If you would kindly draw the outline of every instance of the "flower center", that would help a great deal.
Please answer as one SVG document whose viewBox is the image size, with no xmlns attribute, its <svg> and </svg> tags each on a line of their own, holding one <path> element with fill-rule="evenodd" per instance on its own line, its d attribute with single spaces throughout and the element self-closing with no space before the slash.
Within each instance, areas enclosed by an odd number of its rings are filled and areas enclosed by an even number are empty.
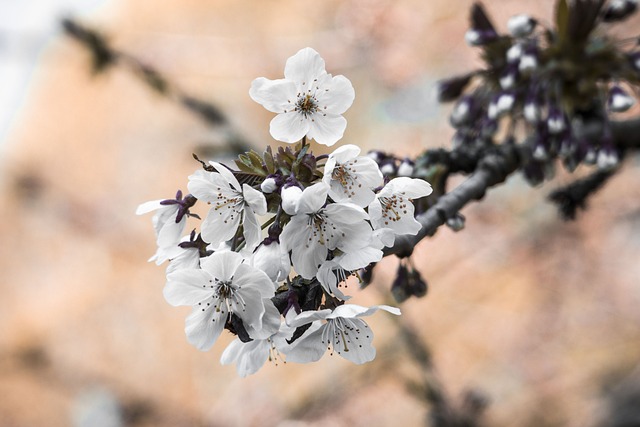
<svg viewBox="0 0 640 427">
<path fill-rule="evenodd" d="M 347 197 L 353 197 L 355 193 L 354 187 L 361 188 L 362 184 L 357 182 L 357 174 L 356 174 L 352 164 L 356 162 L 357 160 L 351 163 L 341 164 L 337 165 L 332 172 L 331 178 L 339 182 L 344 192 Z"/>
<path fill-rule="evenodd" d="M 318 104 L 317 100 L 314 95 L 308 93 L 306 94 L 299 94 L 294 111 L 298 112 L 304 116 L 304 118 L 307 118 L 319 110 Z"/>
<path fill-rule="evenodd" d="M 407 214 L 407 202 L 401 198 L 400 198 L 395 195 L 388 197 L 380 197 L 379 200 L 382 206 L 382 211 L 383 217 L 385 221 L 385 225 L 389 225 L 389 221 L 395 222 L 401 220 L 401 214 Z"/>
<path fill-rule="evenodd" d="M 218 281 L 218 287 L 216 291 L 216 295 L 221 299 L 227 299 L 231 297 L 233 295 L 234 291 L 231 281 Z"/>
</svg>

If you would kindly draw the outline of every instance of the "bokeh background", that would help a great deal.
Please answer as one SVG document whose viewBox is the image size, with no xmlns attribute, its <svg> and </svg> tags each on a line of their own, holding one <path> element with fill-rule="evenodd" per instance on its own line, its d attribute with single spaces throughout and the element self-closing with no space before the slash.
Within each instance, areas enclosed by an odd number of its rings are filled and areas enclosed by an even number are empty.
<svg viewBox="0 0 640 427">
<path fill-rule="evenodd" d="M 267 132 L 271 115 L 249 99 L 248 88 L 255 77 L 280 78 L 286 59 L 302 47 L 313 46 L 325 58 L 328 71 L 352 79 L 357 99 L 346 115 L 349 123 L 343 142 L 408 155 L 449 144 L 448 108 L 434 103 L 434 82 L 477 65 L 476 53 L 463 43 L 469 0 L 272 0 L 31 0 L 0 2 L 0 426 L 355 426 L 424 425 L 430 406 L 421 388 L 436 384 L 456 409 L 475 401 L 487 401 L 482 426 L 640 426 L 640 186 L 640 163 L 633 157 L 590 203 L 590 210 L 571 223 L 562 222 L 544 197 L 554 188 L 573 179 L 560 171 L 554 182 L 532 190 L 517 176 L 464 210 L 468 227 L 458 234 L 444 228 L 416 248 L 413 261 L 431 285 L 427 297 L 402 304 L 403 316 L 398 320 L 382 313 L 370 318 L 379 355 L 374 362 L 360 367 L 328 354 L 316 365 L 267 365 L 252 378 L 238 379 L 233 366 L 220 367 L 218 359 L 231 337 L 226 334 L 210 352 L 201 353 L 186 342 L 182 325 L 189 308 L 172 308 L 163 300 L 164 268 L 145 262 L 156 249 L 150 218 L 133 215 L 139 202 L 172 196 L 197 166 L 190 153 L 224 154 L 230 129 L 214 127 L 146 87 L 135 75 L 118 68 L 93 76 L 87 51 L 61 33 L 59 19 L 71 15 L 108 34 L 113 45 L 156 69 L 186 92 L 215 104 L 230 118 L 232 129 L 259 150 L 274 143 Z M 399 261 L 389 257 L 376 268 L 373 285 L 361 292 L 352 285 L 353 301 L 364 305 L 391 302 L 389 289 Z M 526 11 L 550 22 L 552 2 L 503 0 L 486 4 L 502 30 L 509 16 Z M 430 349 L 434 368 L 425 373 L 407 348 L 406 327 L 418 332 L 413 345 Z"/>
</svg>

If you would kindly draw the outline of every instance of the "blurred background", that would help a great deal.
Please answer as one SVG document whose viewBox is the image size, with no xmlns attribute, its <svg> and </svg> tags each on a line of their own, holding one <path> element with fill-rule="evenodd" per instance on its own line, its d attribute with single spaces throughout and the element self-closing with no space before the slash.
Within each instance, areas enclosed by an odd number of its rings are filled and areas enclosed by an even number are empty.
<svg viewBox="0 0 640 427">
<path fill-rule="evenodd" d="M 186 342 L 183 320 L 190 309 L 170 307 L 163 299 L 164 268 L 145 262 L 156 251 L 151 218 L 133 215 L 139 202 L 172 197 L 198 166 L 190 154 L 224 159 L 230 136 L 260 150 L 272 144 L 267 128 L 272 115 L 248 97 L 249 84 L 255 77 L 280 78 L 287 58 L 308 45 L 324 56 L 329 73 L 346 75 L 356 88 L 356 101 L 346 115 L 349 124 L 343 141 L 369 149 L 393 150 L 398 156 L 415 155 L 425 148 L 449 147 L 448 107 L 434 103 L 434 81 L 468 70 L 478 63 L 476 53 L 464 44 L 469 0 L 272 0 L 30 0 L 0 2 L 0 329 L 0 426 L 351 426 L 426 425 L 435 389 L 452 414 L 469 414 L 473 426 L 640 426 L 640 161 L 629 157 L 623 169 L 590 202 L 590 209 L 575 222 L 563 223 L 545 197 L 552 189 L 573 179 L 559 170 L 556 181 L 534 190 L 517 176 L 465 210 L 467 229 L 457 234 L 445 228 L 418 246 L 412 260 L 431 285 L 427 297 L 404 302 L 400 319 L 380 313 L 370 319 L 379 355 L 374 362 L 359 367 L 329 354 L 314 365 L 268 365 L 247 380 L 238 378 L 233 366 L 219 366 L 219 356 L 232 337 L 226 334 L 210 352 L 201 353 Z M 60 19 L 71 16 L 106 33 L 112 45 L 154 68 L 183 91 L 218 106 L 231 124 L 217 127 L 141 83 L 138 77 L 119 66 L 99 74 L 92 73 L 89 53 L 61 32 Z M 375 270 L 373 285 L 360 293 L 352 284 L 353 302 L 365 305 L 392 302 L 389 290 L 399 261 L 389 256 Z M 503 0 L 486 5 L 500 30 L 512 14 L 528 12 L 550 22 L 552 2 Z"/>
</svg>

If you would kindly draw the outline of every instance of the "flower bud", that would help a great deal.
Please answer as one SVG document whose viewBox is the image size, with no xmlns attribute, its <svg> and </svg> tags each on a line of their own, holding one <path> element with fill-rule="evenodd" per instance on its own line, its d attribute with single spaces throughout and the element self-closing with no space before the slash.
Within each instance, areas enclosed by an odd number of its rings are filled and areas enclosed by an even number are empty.
<svg viewBox="0 0 640 427">
<path fill-rule="evenodd" d="M 538 53 L 536 48 L 530 48 L 525 51 L 520 60 L 518 67 L 519 72 L 526 74 L 530 73 L 538 67 Z"/>
<path fill-rule="evenodd" d="M 512 89 L 515 85 L 518 75 L 518 66 L 514 65 L 509 66 L 505 72 L 500 78 L 499 82 L 502 89 L 507 90 Z"/>
<path fill-rule="evenodd" d="M 261 184 L 261 188 L 262 192 L 266 194 L 270 194 L 274 192 L 278 189 L 278 184 L 274 176 L 268 176 Z"/>
<path fill-rule="evenodd" d="M 567 127 L 566 118 L 563 112 L 559 107 L 555 106 L 551 106 L 549 110 L 549 114 L 547 120 L 547 126 L 549 133 L 554 134 L 559 134 L 563 132 Z"/>
<path fill-rule="evenodd" d="M 615 150 L 611 147 L 603 147 L 598 151 L 596 163 L 598 168 L 602 170 L 606 170 L 614 168 L 619 162 L 619 157 Z"/>
<path fill-rule="evenodd" d="M 453 109 L 450 117 L 450 121 L 453 127 L 457 127 L 462 125 L 468 122 L 471 117 L 474 106 L 474 98 L 471 96 L 463 96 L 458 102 Z"/>
<path fill-rule="evenodd" d="M 383 175 L 395 175 L 397 171 L 395 163 L 391 158 L 384 160 L 380 165 L 380 170 Z"/>
<path fill-rule="evenodd" d="M 525 37 L 531 34 L 537 25 L 537 21 L 529 16 L 525 14 L 520 14 L 512 17 L 508 20 L 507 25 L 509 32 L 515 37 Z"/>
<path fill-rule="evenodd" d="M 492 42 L 497 39 L 498 35 L 495 31 L 490 29 L 485 30 L 469 29 L 465 34 L 465 40 L 469 46 L 482 46 Z"/>
<path fill-rule="evenodd" d="M 413 175 L 414 167 L 415 163 L 410 159 L 408 158 L 404 158 L 398 168 L 397 175 L 398 176 L 403 177 L 410 177 Z"/>
<path fill-rule="evenodd" d="M 446 224 L 449 228 L 455 232 L 461 231 L 465 226 L 465 218 L 462 214 L 458 213 L 456 213 L 456 214 L 446 220 Z"/>
<path fill-rule="evenodd" d="M 452 101 L 458 98 L 462 93 L 470 81 L 474 74 L 466 74 L 468 75 L 454 77 L 449 79 L 442 80 L 437 83 L 438 101 L 441 102 L 447 102 Z"/>
<path fill-rule="evenodd" d="M 299 201 L 303 191 L 298 184 L 287 184 L 286 182 L 284 186 L 281 190 L 282 207 L 285 212 L 290 215 L 294 215 L 297 211 Z"/>
<path fill-rule="evenodd" d="M 621 21 L 629 17 L 637 10 L 638 4 L 637 0 L 613 0 L 609 2 L 602 15 L 603 22 L 616 22 Z"/>
<path fill-rule="evenodd" d="M 611 112 L 625 112 L 635 104 L 635 99 L 619 86 L 615 85 L 610 89 L 607 105 Z"/>
<path fill-rule="evenodd" d="M 507 60 L 510 63 L 518 62 L 524 52 L 524 51 L 523 47 L 521 43 L 516 43 L 513 45 L 508 49 L 506 54 Z"/>
</svg>

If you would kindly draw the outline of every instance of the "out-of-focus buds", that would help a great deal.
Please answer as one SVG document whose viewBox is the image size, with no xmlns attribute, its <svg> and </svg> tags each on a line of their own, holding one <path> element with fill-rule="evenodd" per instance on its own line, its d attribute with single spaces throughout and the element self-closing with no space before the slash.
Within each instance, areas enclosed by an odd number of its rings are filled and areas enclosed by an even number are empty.
<svg viewBox="0 0 640 427">
<path fill-rule="evenodd" d="M 531 34 L 537 25 L 537 21 L 529 16 L 524 14 L 512 16 L 508 21 L 507 26 L 510 33 L 515 37 L 525 37 Z"/>
<path fill-rule="evenodd" d="M 549 108 L 549 113 L 547 119 L 547 126 L 549 133 L 554 135 L 559 134 L 566 130 L 567 126 L 566 118 L 562 110 L 557 106 L 554 105 Z"/>
<path fill-rule="evenodd" d="M 413 175 L 415 164 L 415 162 L 408 158 L 404 158 L 398 167 L 397 176 L 404 177 L 410 177 Z"/>
<path fill-rule="evenodd" d="M 474 74 L 466 74 L 468 75 L 454 77 L 449 79 L 441 80 L 437 83 L 437 88 L 438 98 L 439 102 L 447 102 L 452 101 L 458 98 L 462 93 L 466 87 L 470 82 Z"/>
<path fill-rule="evenodd" d="M 635 104 L 635 99 L 629 95 L 626 91 L 619 86 L 615 84 L 610 90 L 607 105 L 611 112 L 625 112 Z"/>
<path fill-rule="evenodd" d="M 602 16 L 603 22 L 616 22 L 621 21 L 629 17 L 637 10 L 638 6 L 638 0 L 611 0 L 604 10 Z"/>
</svg>

